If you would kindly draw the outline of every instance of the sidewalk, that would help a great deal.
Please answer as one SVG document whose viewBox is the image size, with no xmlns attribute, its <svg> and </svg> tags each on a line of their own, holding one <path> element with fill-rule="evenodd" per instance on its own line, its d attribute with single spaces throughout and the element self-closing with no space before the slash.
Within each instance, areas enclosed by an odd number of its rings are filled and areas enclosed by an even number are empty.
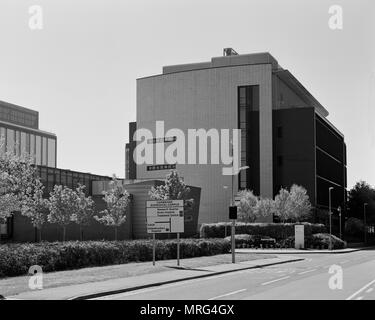
<svg viewBox="0 0 375 320">
<path fill-rule="evenodd" d="M 41 300 L 60 300 L 83 299 L 90 299 L 102 296 L 142 289 L 167 284 L 188 280 L 196 279 L 223 274 L 237 271 L 264 267 L 279 264 L 301 261 L 305 259 L 288 256 L 271 258 L 240 262 L 235 264 L 226 264 L 216 265 L 194 269 L 192 268 L 184 268 L 170 267 L 170 271 L 166 272 L 161 272 L 130 277 L 114 279 L 104 281 L 85 283 L 41 290 L 24 292 L 12 297 L 6 297 L 10 299 Z"/>
<path fill-rule="evenodd" d="M 304 250 L 290 249 L 248 249 L 244 248 L 246 249 L 236 249 L 236 253 L 257 254 L 288 254 L 292 255 L 303 254 L 342 254 L 354 252 L 359 251 L 365 249 L 363 248 L 350 248 L 335 250 L 320 250 L 308 249 Z"/>
</svg>

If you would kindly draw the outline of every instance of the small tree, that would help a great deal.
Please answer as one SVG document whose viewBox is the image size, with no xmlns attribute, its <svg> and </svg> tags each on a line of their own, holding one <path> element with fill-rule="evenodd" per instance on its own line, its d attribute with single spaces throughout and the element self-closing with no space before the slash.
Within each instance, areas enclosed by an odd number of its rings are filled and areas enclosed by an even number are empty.
<svg viewBox="0 0 375 320">
<path fill-rule="evenodd" d="M 186 185 L 184 181 L 179 175 L 177 171 L 171 171 L 166 177 L 164 185 L 162 185 L 155 187 L 151 187 L 151 190 L 149 191 L 149 195 L 152 200 L 184 200 L 184 209 L 185 213 L 193 209 L 194 203 L 194 199 L 188 199 L 190 192 L 190 188 Z"/>
<path fill-rule="evenodd" d="M 17 155 L 10 150 L 5 152 L 0 152 L 0 221 L 4 222 L 13 215 L 14 212 L 21 211 L 23 204 L 29 200 L 28 198 L 33 197 L 33 190 L 36 190 L 36 185 L 40 182 L 36 172 L 36 168 L 33 164 L 33 158 L 28 154 Z M 4 148 L 4 139 L 0 138 L 0 150 Z"/>
<path fill-rule="evenodd" d="M 103 191 L 104 198 L 107 208 L 99 213 L 103 216 L 93 216 L 97 221 L 107 226 L 113 227 L 115 231 L 115 241 L 118 238 L 117 233 L 118 228 L 126 221 L 127 213 L 128 206 L 130 202 L 130 196 L 128 192 L 124 189 L 123 185 L 119 183 L 115 175 L 109 185 L 109 191 Z"/>
<path fill-rule="evenodd" d="M 269 217 L 275 213 L 275 205 L 274 200 L 266 198 L 261 198 L 257 203 L 256 210 L 258 218 L 259 217 Z"/>
<path fill-rule="evenodd" d="M 309 196 L 307 194 L 307 190 L 301 186 L 295 185 L 293 185 L 290 190 L 291 216 L 292 214 L 291 218 L 295 221 L 301 222 L 302 220 L 308 216 L 312 208 L 311 204 L 309 200 Z"/>
<path fill-rule="evenodd" d="M 83 227 L 89 225 L 93 217 L 94 213 L 94 202 L 91 197 L 86 197 L 85 190 L 85 186 L 79 184 L 75 191 L 77 198 L 77 206 L 76 211 L 72 213 L 71 219 L 79 225 L 80 233 L 80 239 L 82 242 L 84 238 L 83 235 Z"/>
<path fill-rule="evenodd" d="M 258 201 L 258 197 L 255 196 L 252 191 L 248 190 L 244 190 L 239 192 L 240 202 L 238 206 L 238 211 L 239 215 L 238 216 L 240 221 L 252 223 L 253 222 L 255 222 L 258 217 L 257 205 Z"/>
<path fill-rule="evenodd" d="M 50 212 L 48 216 L 48 221 L 51 223 L 55 223 L 61 226 L 63 230 L 63 241 L 67 240 L 66 239 L 66 229 L 67 225 L 71 223 L 73 219 L 74 214 L 76 214 L 78 210 L 78 198 L 76 192 L 66 186 L 56 185 L 50 195 L 48 204 Z"/>
<path fill-rule="evenodd" d="M 33 226 L 37 229 L 39 236 L 39 241 L 42 241 L 42 229 L 43 225 L 47 222 L 48 210 L 48 200 L 44 199 L 43 196 L 44 191 L 44 187 L 41 182 L 37 180 L 34 187 L 34 191 L 30 188 L 28 191 L 28 197 L 24 201 L 22 205 L 21 211 L 22 215 L 23 215 L 29 218 Z"/>
<path fill-rule="evenodd" d="M 275 212 L 277 216 L 279 216 L 281 221 L 285 223 L 290 218 L 292 214 L 291 209 L 292 209 L 291 202 L 290 194 L 288 190 L 283 188 L 282 188 L 279 193 L 275 198 Z"/>
</svg>

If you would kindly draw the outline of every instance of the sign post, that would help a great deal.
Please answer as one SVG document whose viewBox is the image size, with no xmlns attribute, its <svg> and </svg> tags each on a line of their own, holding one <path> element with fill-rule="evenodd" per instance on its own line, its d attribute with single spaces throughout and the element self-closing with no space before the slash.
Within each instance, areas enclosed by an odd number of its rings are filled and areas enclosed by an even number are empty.
<svg viewBox="0 0 375 320">
<path fill-rule="evenodd" d="M 155 233 L 153 233 L 153 266 L 155 266 L 156 256 L 156 246 Z"/>
<path fill-rule="evenodd" d="M 229 219 L 232 220 L 231 233 L 231 244 L 232 260 L 233 265 L 235 262 L 235 228 L 237 216 L 237 207 L 235 206 L 231 206 L 229 209 Z"/>
<path fill-rule="evenodd" d="M 155 234 L 158 233 L 164 234 L 177 233 L 177 265 L 180 266 L 180 233 L 184 232 L 184 200 L 157 200 L 155 201 L 147 201 L 146 204 L 147 232 L 148 233 L 153 235 L 153 265 L 155 265 Z"/>
<path fill-rule="evenodd" d="M 295 225 L 295 249 L 304 249 L 305 247 L 304 227 L 304 225 Z"/>
</svg>

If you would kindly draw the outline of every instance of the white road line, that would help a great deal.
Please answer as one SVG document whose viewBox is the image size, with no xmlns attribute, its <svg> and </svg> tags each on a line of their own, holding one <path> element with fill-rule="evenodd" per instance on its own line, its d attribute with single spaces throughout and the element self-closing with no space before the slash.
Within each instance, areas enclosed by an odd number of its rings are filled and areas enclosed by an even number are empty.
<svg viewBox="0 0 375 320">
<path fill-rule="evenodd" d="M 375 280 L 371 281 L 371 282 L 367 284 L 356 292 L 346 299 L 347 300 L 352 300 L 352 299 L 363 291 L 365 290 L 373 284 L 375 283 Z"/>
<path fill-rule="evenodd" d="M 225 294 L 218 296 L 208 299 L 209 300 L 215 300 L 221 298 L 226 297 L 240 293 L 245 291 L 248 289 L 243 289 L 239 290 Z"/>
<path fill-rule="evenodd" d="M 366 290 L 366 293 L 370 293 L 375 289 L 373 288 L 368 288 L 370 289 Z"/>
<path fill-rule="evenodd" d="M 290 276 L 286 276 L 286 277 L 281 278 L 267 282 L 260 284 L 263 286 L 276 282 L 284 280 L 290 278 Z"/>
<path fill-rule="evenodd" d="M 301 275 L 313 272 L 317 270 L 318 269 L 310 269 L 312 270 L 308 270 L 303 272 L 298 273 L 298 275 Z"/>
</svg>

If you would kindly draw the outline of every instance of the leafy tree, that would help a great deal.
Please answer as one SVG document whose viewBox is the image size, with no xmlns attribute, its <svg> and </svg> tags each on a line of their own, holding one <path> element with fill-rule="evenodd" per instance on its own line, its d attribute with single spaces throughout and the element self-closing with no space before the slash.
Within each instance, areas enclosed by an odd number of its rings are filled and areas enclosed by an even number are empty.
<svg viewBox="0 0 375 320">
<path fill-rule="evenodd" d="M 32 224 L 37 230 L 39 234 L 39 241 L 43 240 L 42 239 L 42 229 L 43 225 L 47 222 L 48 210 L 48 200 L 43 198 L 44 188 L 41 182 L 37 180 L 34 185 L 34 189 L 29 188 L 28 192 L 28 196 L 23 202 L 21 209 L 21 213 L 25 216 L 29 218 Z"/>
<path fill-rule="evenodd" d="M 83 241 L 83 227 L 89 225 L 93 217 L 95 211 L 94 206 L 94 202 L 91 197 L 86 197 L 85 190 L 85 186 L 79 184 L 75 191 L 77 198 L 77 206 L 76 210 L 72 214 L 71 219 L 79 225 L 80 231 L 80 240 Z"/>
<path fill-rule="evenodd" d="M 93 216 L 97 221 L 107 226 L 114 227 L 115 233 L 115 241 L 118 238 L 117 233 L 118 227 L 125 223 L 127 215 L 127 211 L 130 201 L 130 196 L 128 192 L 124 189 L 123 185 L 119 183 L 115 175 L 109 185 L 109 190 L 103 192 L 104 198 L 107 207 L 108 208 L 100 212 L 101 216 Z"/>
<path fill-rule="evenodd" d="M 291 215 L 292 220 L 300 222 L 308 216 L 312 208 L 311 204 L 309 200 L 309 196 L 307 194 L 307 190 L 301 186 L 295 185 L 293 185 L 290 190 Z"/>
<path fill-rule="evenodd" d="M 258 197 L 255 196 L 252 191 L 248 190 L 241 190 L 238 195 L 240 198 L 240 202 L 238 206 L 238 217 L 240 221 L 246 222 L 250 223 L 255 222 L 258 217 L 257 205 L 258 201 Z"/>
<path fill-rule="evenodd" d="M 275 213 L 275 204 L 274 200 L 266 198 L 261 198 L 257 203 L 256 208 L 257 216 L 260 217 L 269 217 Z"/>
<path fill-rule="evenodd" d="M 50 223 L 55 223 L 61 226 L 63 230 L 63 241 L 67 240 L 66 239 L 66 228 L 73 220 L 73 216 L 77 213 L 78 209 L 78 199 L 77 195 L 75 191 L 65 186 L 56 185 L 50 195 L 48 204 L 50 212 L 47 218 Z"/>
<path fill-rule="evenodd" d="M 179 175 L 177 171 L 171 171 L 166 177 L 164 185 L 162 185 L 155 187 L 151 187 L 151 190 L 149 191 L 149 195 L 152 200 L 184 200 L 184 209 L 185 213 L 193 209 L 194 203 L 194 199 L 187 199 L 190 193 L 190 189 Z"/>
<path fill-rule="evenodd" d="M 33 164 L 34 159 L 29 155 L 26 154 L 18 155 L 11 151 L 4 152 L 0 152 L 0 222 L 6 222 L 7 219 L 12 216 L 15 211 L 20 211 L 25 202 L 28 202 L 30 197 L 33 197 L 33 191 L 36 190 L 36 185 L 40 182 L 36 172 L 36 168 Z M 4 149 L 4 140 L 3 137 L 0 141 L 0 150 Z"/>
<path fill-rule="evenodd" d="M 349 192 L 348 206 L 349 208 L 349 216 L 363 220 L 364 218 L 364 204 L 367 203 L 366 212 L 366 222 L 375 222 L 375 188 L 374 188 L 364 181 L 359 181 Z"/>
<path fill-rule="evenodd" d="M 289 191 L 286 189 L 282 188 L 279 193 L 275 198 L 275 212 L 277 215 L 281 220 L 284 224 L 287 220 L 291 218 L 292 214 L 291 199 Z"/>
</svg>

